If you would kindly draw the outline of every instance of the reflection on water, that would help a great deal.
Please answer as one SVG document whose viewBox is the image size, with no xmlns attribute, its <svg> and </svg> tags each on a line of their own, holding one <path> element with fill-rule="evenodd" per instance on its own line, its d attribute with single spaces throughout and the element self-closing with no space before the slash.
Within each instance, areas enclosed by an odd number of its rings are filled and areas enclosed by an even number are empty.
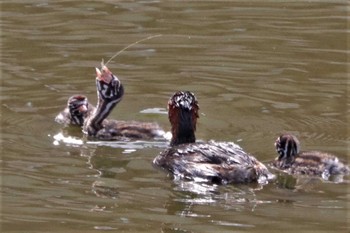
<svg viewBox="0 0 350 233">
<path fill-rule="evenodd" d="M 53 136 L 54 142 L 53 140 L 53 145 L 57 146 L 61 144 L 68 146 L 79 146 L 85 144 L 90 145 L 103 146 L 107 146 L 113 148 L 122 148 L 124 149 L 123 153 L 131 153 L 136 151 L 137 150 L 151 147 L 158 148 L 164 148 L 168 147 L 168 141 L 161 139 L 153 141 L 139 141 L 141 140 L 135 141 L 128 140 L 126 141 L 90 141 L 86 139 L 77 137 L 73 137 L 69 135 L 65 136 L 63 132 L 59 132 Z M 171 133 L 167 137 L 171 137 Z"/>
<path fill-rule="evenodd" d="M 60 132 L 53 136 L 54 142 L 53 140 L 53 145 L 55 145 L 57 146 L 62 142 L 67 145 L 76 145 L 78 146 L 83 144 L 84 143 L 82 139 L 73 137 L 71 136 L 65 136 Z"/>
<path fill-rule="evenodd" d="M 275 138 L 282 132 L 288 131 L 300 138 L 303 149 L 327 151 L 338 155 L 345 161 L 348 157 L 349 140 L 347 116 L 348 53 L 347 40 L 347 4 L 341 1 L 303 2 L 252 2 L 248 1 L 218 2 L 185 2 L 181 3 L 150 1 L 22 1 L 12 0 L 2 2 L 2 38 L 1 133 L 2 150 L 1 157 L 2 220 L 1 231 L 26 232 L 91 232 L 111 230 L 129 232 L 228 232 L 237 231 L 266 232 L 277 231 L 294 232 L 296 228 L 301 231 L 348 232 L 347 208 L 349 204 L 348 177 L 338 180 L 305 179 L 276 172 L 277 179 L 266 185 L 238 185 L 220 186 L 197 182 L 173 180 L 151 165 L 153 158 L 168 146 L 166 142 L 158 141 L 100 142 L 87 140 L 78 127 L 64 127 L 54 122 L 54 118 L 64 107 L 68 97 L 74 94 L 86 94 L 91 102 L 96 104 L 96 91 L 94 83 L 94 67 L 99 65 L 102 58 L 106 61 L 116 53 L 134 42 L 152 35 L 162 35 L 129 48 L 112 60 L 108 66 L 125 85 L 125 97 L 109 117 L 124 120 L 156 121 L 167 131 L 169 126 L 165 108 L 169 97 L 177 90 L 191 90 L 198 98 L 201 113 L 197 130 L 197 139 L 202 140 L 234 141 L 262 161 L 268 163 L 276 156 L 273 145 Z"/>
</svg>

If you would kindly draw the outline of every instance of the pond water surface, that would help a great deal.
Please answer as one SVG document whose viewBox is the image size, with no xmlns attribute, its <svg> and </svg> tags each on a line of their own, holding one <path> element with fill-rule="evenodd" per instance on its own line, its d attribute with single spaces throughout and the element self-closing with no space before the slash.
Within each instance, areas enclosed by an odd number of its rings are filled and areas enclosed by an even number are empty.
<svg viewBox="0 0 350 233">
<path fill-rule="evenodd" d="M 56 114 L 63 109 L 69 96 L 79 93 L 87 95 L 92 104 L 96 102 L 95 75 L 94 68 L 133 42 L 155 35 L 162 35 L 136 44 L 119 55 L 109 63 L 109 67 L 125 85 L 125 97 L 109 117 L 117 119 L 130 119 L 156 122 L 169 131 L 166 109 L 167 99 L 177 90 L 189 90 L 195 93 L 200 105 L 200 117 L 197 129 L 197 139 L 204 140 L 234 141 L 266 164 L 276 157 L 273 144 L 279 134 L 286 131 L 297 134 L 305 150 L 322 150 L 337 154 L 343 161 L 350 158 L 349 152 L 348 41 L 348 1 L 231 1 L 227 2 L 167 1 L 88 1 L 4 0 L 1 6 L 2 30 L 1 106 L 1 232 L 274 232 L 312 232 L 349 232 L 349 178 L 345 177 L 343 182 L 332 182 L 315 179 L 297 178 L 277 173 L 277 179 L 266 185 L 233 185 L 221 186 L 173 180 L 150 164 L 154 158 L 168 143 L 155 141 L 147 142 L 140 141 L 103 143 L 86 141 L 78 128 L 61 126 L 54 121 Z"/>
</svg>

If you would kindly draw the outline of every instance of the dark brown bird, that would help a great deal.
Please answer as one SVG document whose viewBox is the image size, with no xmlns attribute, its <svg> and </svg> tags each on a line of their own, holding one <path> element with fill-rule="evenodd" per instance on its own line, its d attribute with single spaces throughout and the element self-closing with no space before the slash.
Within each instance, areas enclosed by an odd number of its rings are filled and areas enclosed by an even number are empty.
<svg viewBox="0 0 350 233">
<path fill-rule="evenodd" d="M 124 94 L 124 87 L 118 78 L 103 64 L 101 70 L 96 67 L 96 82 L 98 101 L 95 109 L 85 120 L 83 128 L 83 132 L 93 138 L 101 140 L 117 140 L 140 139 L 144 139 L 163 138 L 164 132 L 162 128 L 157 123 L 153 123 L 133 121 L 123 121 L 108 119 L 107 118 L 113 109 L 121 100 Z"/>
<path fill-rule="evenodd" d="M 334 155 L 324 152 L 314 151 L 300 152 L 300 144 L 298 139 L 294 135 L 288 134 L 283 134 L 278 137 L 275 143 L 276 150 L 279 155 L 272 164 L 279 169 L 287 172 L 291 174 L 306 175 L 317 176 L 321 176 L 325 179 L 328 179 L 332 175 L 342 175 L 349 174 L 350 170 L 348 166 L 339 161 L 339 159 Z"/>
<path fill-rule="evenodd" d="M 175 93 L 168 102 L 168 115 L 171 126 L 172 138 L 170 144 L 171 147 L 162 152 L 154 159 L 153 164 L 164 169 L 173 174 L 175 179 L 177 178 L 193 180 L 206 181 L 222 184 L 234 183 L 265 182 L 273 176 L 264 165 L 251 155 L 243 151 L 241 147 L 231 142 L 220 142 L 210 141 L 206 143 L 196 143 L 195 132 L 199 108 L 197 100 L 193 93 L 187 91 Z"/>
</svg>

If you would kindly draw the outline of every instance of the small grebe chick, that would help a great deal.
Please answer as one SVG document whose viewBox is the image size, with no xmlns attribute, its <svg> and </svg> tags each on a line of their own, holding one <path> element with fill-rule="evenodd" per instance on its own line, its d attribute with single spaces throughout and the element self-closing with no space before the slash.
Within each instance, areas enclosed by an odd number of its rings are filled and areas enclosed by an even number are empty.
<svg viewBox="0 0 350 233">
<path fill-rule="evenodd" d="M 114 140 L 137 139 L 144 139 L 161 138 L 165 133 L 158 124 L 154 123 L 131 121 L 123 121 L 106 119 L 113 109 L 121 100 L 124 94 L 124 87 L 120 81 L 103 63 L 101 70 L 96 67 L 96 82 L 98 101 L 96 108 L 92 114 L 86 119 L 82 131 L 91 137 L 102 140 Z"/>
<path fill-rule="evenodd" d="M 231 142 L 220 142 L 210 141 L 206 143 L 196 143 L 195 133 L 199 107 L 197 100 L 193 93 L 187 91 L 183 92 L 177 92 L 172 96 L 168 102 L 168 115 L 171 126 L 172 138 L 170 143 L 171 147 L 162 152 L 154 159 L 153 164 L 166 170 L 175 176 L 173 177 L 192 180 L 203 180 L 220 184 L 258 182 L 265 182 L 273 176 L 264 165 L 251 155 L 243 151 L 241 147 Z"/>
<path fill-rule="evenodd" d="M 320 176 L 325 179 L 328 179 L 330 175 L 342 175 L 349 174 L 350 168 L 346 165 L 339 161 L 339 160 L 336 156 L 323 152 L 316 151 L 300 152 L 300 144 L 298 139 L 294 135 L 288 134 L 283 134 L 277 138 L 275 144 L 276 150 L 279 155 L 272 164 L 279 169 L 287 172 L 291 174 L 303 175 Z"/>
<path fill-rule="evenodd" d="M 56 116 L 55 121 L 61 124 L 68 125 L 74 125 L 83 126 L 85 119 L 89 117 L 95 109 L 95 107 L 89 103 L 87 97 L 83 95 L 72 95 L 68 100 L 66 108 L 62 111 Z"/>
</svg>

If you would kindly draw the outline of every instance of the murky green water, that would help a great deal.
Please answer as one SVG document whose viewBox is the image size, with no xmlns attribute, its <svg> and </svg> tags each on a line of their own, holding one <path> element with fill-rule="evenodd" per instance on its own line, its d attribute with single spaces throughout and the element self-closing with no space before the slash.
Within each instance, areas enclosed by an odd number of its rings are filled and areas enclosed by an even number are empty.
<svg viewBox="0 0 350 233">
<path fill-rule="evenodd" d="M 167 145 L 161 142 L 120 142 L 100 144 L 85 142 L 81 143 L 82 135 L 79 129 L 63 127 L 54 122 L 54 117 L 64 106 L 69 95 L 79 93 L 87 95 L 92 103 L 96 102 L 94 67 L 99 65 L 102 58 L 107 60 L 124 47 L 140 39 L 159 34 L 163 35 L 138 44 L 125 51 L 110 63 L 109 67 L 125 85 L 126 92 L 123 100 L 112 113 L 111 118 L 156 121 L 168 130 L 169 126 L 165 109 L 168 98 L 176 90 L 191 90 L 198 96 L 201 111 L 196 138 L 203 140 L 213 139 L 236 142 L 265 163 L 276 157 L 273 144 L 279 132 L 290 131 L 299 137 L 305 150 L 317 149 L 332 152 L 344 160 L 349 159 L 348 88 L 348 5 L 346 1 L 299 2 L 273 1 L 264 2 L 248 1 L 214 2 L 102 1 L 26 1 L 12 0 L 2 2 L 1 53 L 2 58 L 1 89 L 1 232 L 264 232 L 279 231 L 290 232 L 301 231 L 348 232 L 349 177 L 342 183 L 333 183 L 316 180 L 297 179 L 280 174 L 277 180 L 265 186 L 249 185 L 217 186 L 173 181 L 163 173 L 153 168 L 150 161 Z"/>
</svg>

